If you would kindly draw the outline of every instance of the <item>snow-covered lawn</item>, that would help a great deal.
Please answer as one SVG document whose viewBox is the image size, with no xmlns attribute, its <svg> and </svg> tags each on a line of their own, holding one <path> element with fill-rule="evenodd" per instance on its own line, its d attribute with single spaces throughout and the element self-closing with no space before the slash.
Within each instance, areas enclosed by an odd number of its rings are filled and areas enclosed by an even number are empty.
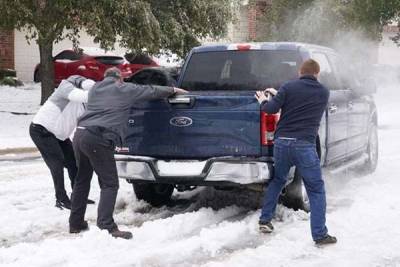
<svg viewBox="0 0 400 267">
<path fill-rule="evenodd" d="M 23 115 L 28 114 L 36 113 L 39 108 L 40 98 L 40 84 L 29 83 L 21 87 L 16 88 L 7 86 L 0 86 L 0 150 L 2 149 L 24 147 L 35 147 L 29 136 L 29 125 L 34 115 Z M 22 113 L 21 115 L 13 114 L 13 112 Z"/>
<path fill-rule="evenodd" d="M 41 160 L 17 162 L 0 162 L 0 266 L 7 266 L 361 266 L 400 266 L 400 199 L 399 195 L 400 181 L 399 177 L 400 167 L 400 119 L 400 91 L 394 86 L 380 90 L 378 94 L 380 154 L 378 169 L 374 174 L 358 177 L 349 172 L 329 173 L 326 177 L 328 196 L 328 225 L 330 232 L 338 237 L 338 244 L 321 249 L 314 246 L 310 235 L 308 214 L 279 206 L 277 218 L 274 222 L 276 230 L 272 235 L 260 235 L 257 230 L 259 211 L 246 210 L 235 206 L 216 210 L 195 205 L 201 201 L 201 191 L 189 194 L 181 194 L 178 198 L 195 200 L 195 204 L 155 208 L 135 199 L 130 185 L 122 180 L 116 207 L 115 218 L 121 229 L 127 229 L 133 232 L 133 240 L 117 240 L 95 227 L 96 205 L 88 206 L 87 215 L 91 230 L 78 235 L 68 235 L 68 211 L 55 209 L 52 183 L 49 172 Z M 3 115 L 0 120 L 3 126 L 0 132 L 1 144 L 7 143 L 3 139 L 5 129 L 10 129 L 23 140 L 28 140 L 27 129 L 30 120 L 29 116 Z M 98 201 L 99 187 L 94 176 L 90 197 Z M 21 105 L 21 111 L 34 111 L 36 106 L 26 107 Z M 10 102 L 2 98 L 1 110 Z M 21 93 L 32 93 L 27 89 L 22 89 Z M 0 87 L 2 97 L 5 89 Z M 38 97 L 33 94 L 29 98 Z M 65 185 L 69 189 L 68 180 Z M 26 131 L 21 134 L 19 129 Z"/>
</svg>

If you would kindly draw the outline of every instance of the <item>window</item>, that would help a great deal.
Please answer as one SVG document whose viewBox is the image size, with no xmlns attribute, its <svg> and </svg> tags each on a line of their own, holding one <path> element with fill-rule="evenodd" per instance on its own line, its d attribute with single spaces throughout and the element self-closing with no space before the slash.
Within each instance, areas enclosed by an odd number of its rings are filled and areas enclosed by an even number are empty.
<svg viewBox="0 0 400 267">
<path fill-rule="evenodd" d="M 326 55 L 322 53 L 313 53 L 313 54 L 312 58 L 318 62 L 320 66 L 320 75 L 319 79 L 321 83 L 331 90 L 336 90 L 340 89 L 340 87 L 336 78 L 333 70 L 330 64 Z"/>
<path fill-rule="evenodd" d="M 297 51 L 285 50 L 251 50 L 247 51 L 220 51 L 196 53 L 192 55 L 185 71 L 181 87 L 191 91 L 216 90 L 247 90 L 251 91 L 260 90 L 269 87 L 278 87 L 284 82 L 296 78 L 301 59 Z"/>
<path fill-rule="evenodd" d="M 133 75 L 129 81 L 132 82 L 139 84 L 150 84 L 150 81 L 151 77 L 153 74 L 151 71 L 147 70 L 143 70 Z"/>
<path fill-rule="evenodd" d="M 67 50 L 60 53 L 54 57 L 54 60 L 69 60 L 73 61 L 80 60 L 82 56 L 75 52 L 70 50 Z"/>
<path fill-rule="evenodd" d="M 150 69 L 146 69 L 148 70 L 143 70 L 138 72 L 133 75 L 128 79 L 124 81 L 145 85 L 152 85 L 169 86 L 173 86 L 175 85 L 175 81 L 171 75 L 171 73 L 166 70 Z"/>
<path fill-rule="evenodd" d="M 329 54 L 330 59 L 333 64 L 334 68 L 342 88 L 343 89 L 349 89 L 357 87 L 359 83 L 358 78 L 356 75 L 357 72 L 351 64 L 343 60 L 338 56 L 334 54 Z"/>
<path fill-rule="evenodd" d="M 159 72 L 154 72 L 152 77 L 151 78 L 151 84 L 155 85 L 166 86 L 168 85 L 168 76 L 167 78 L 166 74 Z"/>
</svg>

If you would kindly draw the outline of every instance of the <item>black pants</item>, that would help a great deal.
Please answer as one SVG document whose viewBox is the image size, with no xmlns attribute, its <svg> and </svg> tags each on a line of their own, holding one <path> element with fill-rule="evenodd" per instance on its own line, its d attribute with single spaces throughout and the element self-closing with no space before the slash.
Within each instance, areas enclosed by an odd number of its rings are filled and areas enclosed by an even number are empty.
<svg viewBox="0 0 400 267">
<path fill-rule="evenodd" d="M 73 142 L 76 157 L 78 164 L 78 172 L 73 190 L 71 201 L 72 201 L 71 212 L 69 220 L 70 226 L 75 227 L 79 227 L 83 222 L 86 209 L 88 195 L 90 190 L 90 184 L 94 170 L 96 172 L 101 190 L 100 199 L 98 206 L 98 211 L 97 226 L 101 229 L 113 230 L 116 226 L 113 219 L 113 215 L 119 184 L 114 154 L 115 147 L 112 141 L 107 140 L 97 134 L 85 129 L 78 129 L 75 134 Z"/>
<path fill-rule="evenodd" d="M 64 185 L 64 167 L 67 168 L 71 184 L 71 189 L 74 185 L 75 177 L 77 173 L 77 168 L 72 143 L 70 139 L 63 141 L 57 139 L 54 135 L 41 125 L 31 123 L 29 130 L 30 135 L 34 143 L 37 147 L 50 171 L 53 179 L 55 190 L 55 195 L 57 200 L 62 200 L 69 199 L 66 193 Z"/>
</svg>

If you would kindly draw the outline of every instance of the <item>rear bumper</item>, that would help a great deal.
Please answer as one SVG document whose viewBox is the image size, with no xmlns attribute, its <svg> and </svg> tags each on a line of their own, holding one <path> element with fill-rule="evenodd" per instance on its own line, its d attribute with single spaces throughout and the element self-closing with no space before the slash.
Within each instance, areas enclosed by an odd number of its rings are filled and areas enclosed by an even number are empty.
<svg viewBox="0 0 400 267">
<path fill-rule="evenodd" d="M 122 155 L 115 155 L 119 178 L 130 180 L 136 182 L 147 182 L 190 185 L 204 185 L 235 184 L 239 185 L 256 184 L 264 183 L 269 180 L 272 172 L 272 160 L 269 158 L 251 158 L 223 157 L 213 158 L 203 161 L 167 161 L 158 160 L 154 158 Z"/>
</svg>

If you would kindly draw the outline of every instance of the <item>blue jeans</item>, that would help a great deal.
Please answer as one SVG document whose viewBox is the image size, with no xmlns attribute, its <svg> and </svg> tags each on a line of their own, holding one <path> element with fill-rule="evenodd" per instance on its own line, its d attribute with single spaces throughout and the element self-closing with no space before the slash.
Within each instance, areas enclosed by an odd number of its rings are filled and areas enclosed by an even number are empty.
<svg viewBox="0 0 400 267">
<path fill-rule="evenodd" d="M 322 176 L 319 157 L 318 157 L 315 144 L 305 141 L 293 139 L 281 139 L 277 138 L 274 144 L 274 158 L 275 162 L 274 171 L 274 175 L 267 189 L 260 218 L 260 222 L 267 222 L 272 220 L 278 201 L 280 194 L 286 183 L 289 170 L 292 166 L 296 166 L 296 168 L 302 178 L 310 202 L 311 218 L 311 230 L 313 239 L 317 240 L 325 237 L 328 232 L 326 225 L 326 199 L 324 183 Z"/>
</svg>

